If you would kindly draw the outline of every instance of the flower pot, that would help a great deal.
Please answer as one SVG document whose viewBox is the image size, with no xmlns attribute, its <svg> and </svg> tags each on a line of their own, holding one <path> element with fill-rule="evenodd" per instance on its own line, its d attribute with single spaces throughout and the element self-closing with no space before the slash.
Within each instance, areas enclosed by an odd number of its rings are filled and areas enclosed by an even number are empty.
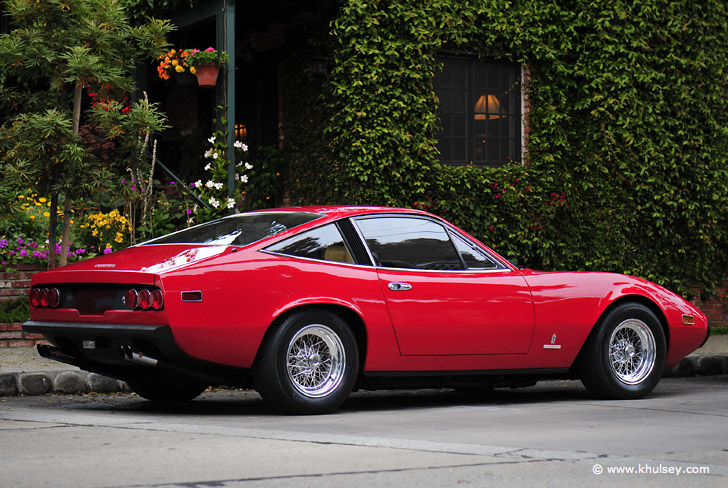
<svg viewBox="0 0 728 488">
<path fill-rule="evenodd" d="M 220 67 L 217 65 L 202 65 L 200 66 L 195 66 L 196 74 L 199 86 L 215 86 L 218 74 Z"/>
</svg>

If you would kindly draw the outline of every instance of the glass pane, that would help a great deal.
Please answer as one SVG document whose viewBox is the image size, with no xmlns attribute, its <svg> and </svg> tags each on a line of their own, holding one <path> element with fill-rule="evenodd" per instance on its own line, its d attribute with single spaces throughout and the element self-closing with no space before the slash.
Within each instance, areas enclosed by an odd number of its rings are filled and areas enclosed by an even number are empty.
<svg viewBox="0 0 728 488">
<path fill-rule="evenodd" d="M 459 236 L 454 236 L 454 242 L 456 247 L 468 269 L 494 269 L 503 268 L 496 261 L 487 255 L 484 251 L 460 238 Z"/>
<path fill-rule="evenodd" d="M 447 232 L 441 225 L 429 220 L 413 217 L 378 217 L 374 218 L 358 219 L 356 223 L 365 239 L 377 266 L 401 268 L 452 270 L 464 269 Z"/>
<path fill-rule="evenodd" d="M 267 248 L 268 251 L 294 256 L 320 260 L 353 263 L 353 259 L 340 234 L 337 228 L 333 223 L 325 226 L 309 231 L 275 244 Z"/>
<path fill-rule="evenodd" d="M 321 217 L 321 214 L 306 212 L 255 212 L 234 215 L 202 224 L 155 239 L 145 242 L 144 245 L 161 244 L 174 244 L 178 243 L 193 244 L 228 245 L 244 246 L 293 228 Z"/>
</svg>

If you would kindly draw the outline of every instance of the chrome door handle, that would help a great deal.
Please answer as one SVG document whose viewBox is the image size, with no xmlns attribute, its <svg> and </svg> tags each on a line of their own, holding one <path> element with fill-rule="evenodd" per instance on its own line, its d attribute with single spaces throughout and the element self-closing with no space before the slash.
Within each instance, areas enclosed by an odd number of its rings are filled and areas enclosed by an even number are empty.
<svg viewBox="0 0 728 488">
<path fill-rule="evenodd" d="M 389 284 L 388 282 L 388 288 L 393 291 L 404 291 L 411 290 L 413 286 L 408 283 L 394 282 L 390 282 Z"/>
</svg>

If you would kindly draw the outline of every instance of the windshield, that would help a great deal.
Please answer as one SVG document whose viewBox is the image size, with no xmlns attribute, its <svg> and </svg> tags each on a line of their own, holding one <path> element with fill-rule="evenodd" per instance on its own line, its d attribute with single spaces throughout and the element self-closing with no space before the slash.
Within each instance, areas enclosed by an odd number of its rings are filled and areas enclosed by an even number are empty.
<svg viewBox="0 0 728 488">
<path fill-rule="evenodd" d="M 254 212 L 234 215 L 202 224 L 145 242 L 144 245 L 161 244 L 200 244 L 245 246 L 266 238 L 283 232 L 321 217 L 321 214 L 306 212 Z"/>
</svg>

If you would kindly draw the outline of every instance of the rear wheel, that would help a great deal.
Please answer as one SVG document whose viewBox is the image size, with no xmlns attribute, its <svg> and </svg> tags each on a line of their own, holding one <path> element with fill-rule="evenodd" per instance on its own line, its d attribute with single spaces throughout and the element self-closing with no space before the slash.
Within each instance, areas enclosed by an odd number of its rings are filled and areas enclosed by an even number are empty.
<svg viewBox="0 0 728 488">
<path fill-rule="evenodd" d="M 358 352 L 354 335 L 344 320 L 334 313 L 321 310 L 310 310 L 292 314 L 277 325 L 263 345 L 253 368 L 253 378 L 256 389 L 267 402 L 288 413 L 305 414 L 315 414 L 329 412 L 342 404 L 351 392 L 358 372 Z"/>
<path fill-rule="evenodd" d="M 126 380 L 128 386 L 139 396 L 151 401 L 162 403 L 171 403 L 182 402 L 194 399 L 206 390 L 207 386 L 199 383 L 182 379 L 165 379 L 159 378 L 140 380 Z"/>
<path fill-rule="evenodd" d="M 602 398 L 619 399 L 639 398 L 651 392 L 658 383 L 664 368 L 666 349 L 665 334 L 658 319 L 650 309 L 643 305 L 635 303 L 626 303 L 615 308 L 602 318 L 584 346 L 578 362 L 578 372 L 583 384 L 594 394 Z"/>
</svg>

